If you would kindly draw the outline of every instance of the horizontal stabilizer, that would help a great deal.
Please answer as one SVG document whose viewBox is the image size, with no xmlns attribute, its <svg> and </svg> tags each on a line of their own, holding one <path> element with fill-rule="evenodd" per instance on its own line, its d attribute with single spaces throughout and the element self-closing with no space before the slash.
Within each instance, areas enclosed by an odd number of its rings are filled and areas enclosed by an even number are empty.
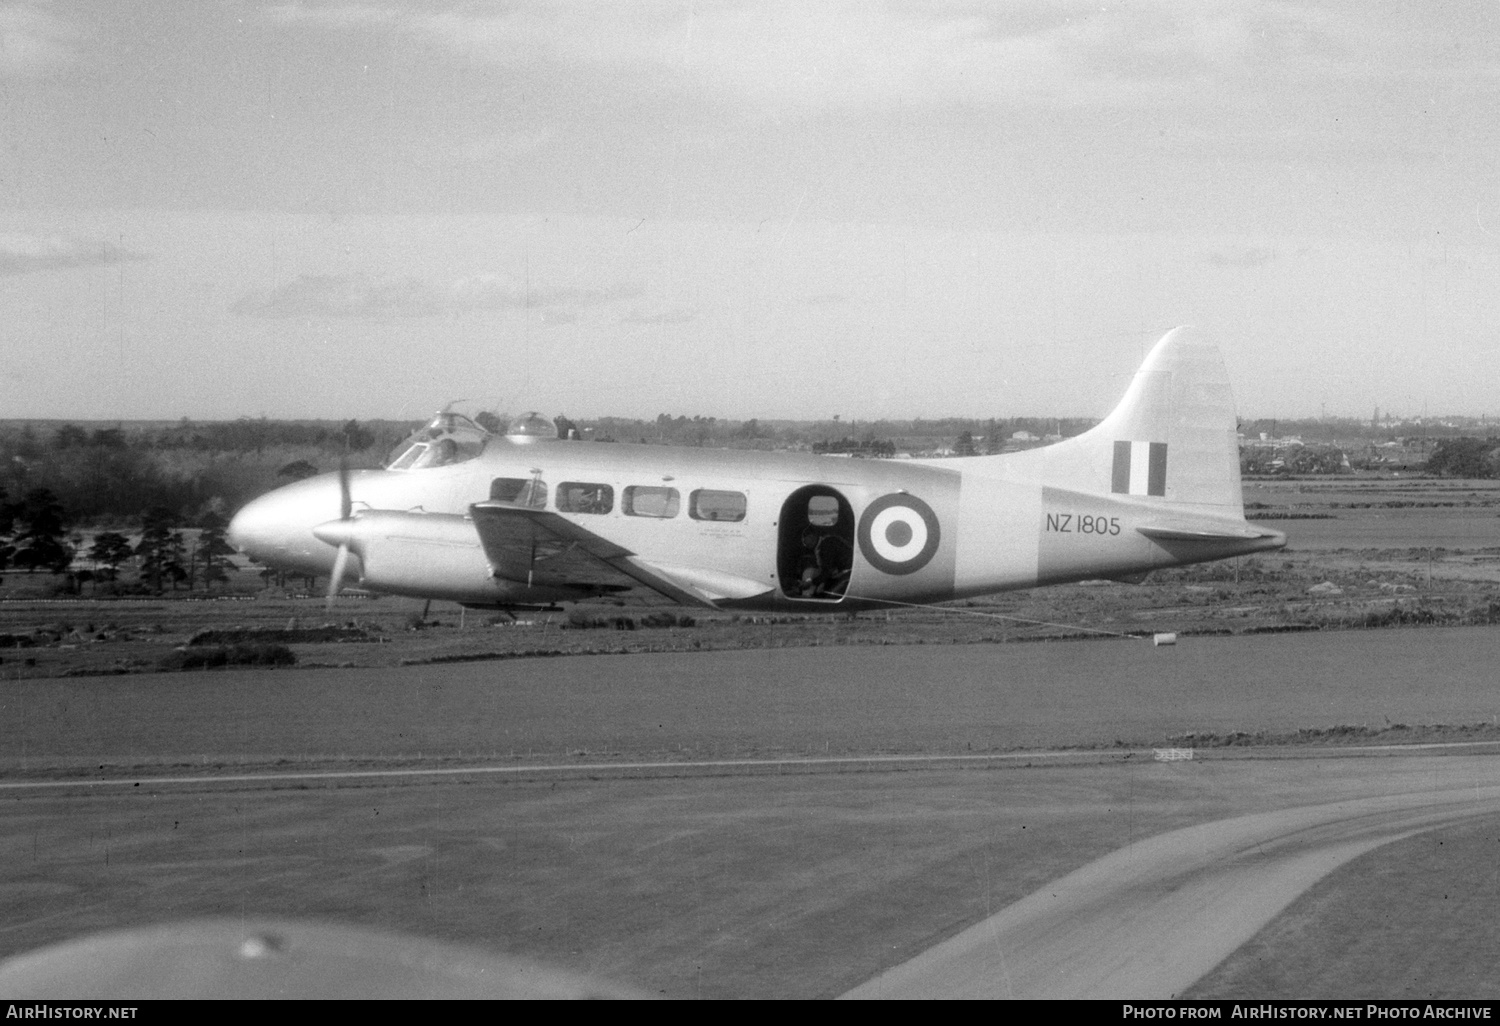
<svg viewBox="0 0 1500 1026">
<path fill-rule="evenodd" d="M 1285 539 L 1280 531 L 1237 524 L 1227 524 L 1222 526 L 1199 526 L 1143 525 L 1136 528 L 1139 533 L 1155 540 L 1196 541 L 1251 541 L 1261 539 Z"/>
</svg>

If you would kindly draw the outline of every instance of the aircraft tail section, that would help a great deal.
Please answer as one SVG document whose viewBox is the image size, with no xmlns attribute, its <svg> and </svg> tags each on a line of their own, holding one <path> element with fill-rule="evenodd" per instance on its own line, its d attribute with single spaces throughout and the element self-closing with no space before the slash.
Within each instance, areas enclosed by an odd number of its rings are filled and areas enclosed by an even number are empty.
<svg viewBox="0 0 1500 1026">
<path fill-rule="evenodd" d="M 1150 351 L 1119 404 L 1100 424 L 1084 434 L 1035 452 L 1041 459 L 1040 475 L 1047 486 L 1175 510 L 1235 519 L 1242 518 L 1243 503 L 1240 480 L 1236 414 L 1228 379 L 1219 350 L 1191 328 L 1177 328 L 1165 335 Z"/>
<path fill-rule="evenodd" d="M 1280 547 L 1286 543 L 1282 532 L 1244 520 L 1235 409 L 1225 369 L 1217 348 L 1190 329 L 1179 328 L 1165 335 L 1150 351 L 1118 405 L 1100 424 L 1082 435 L 1038 449 L 965 461 L 963 495 L 970 516 L 961 535 L 973 549 L 963 551 L 970 572 L 959 576 L 958 591 L 965 594 L 1101 577 L 1134 580 L 1154 568 L 1226 558 Z M 1035 530 L 1036 547 L 1012 543 Z"/>
<path fill-rule="evenodd" d="M 1175 505 L 1206 506 L 1237 517 L 1243 513 L 1236 412 L 1228 378 L 1219 350 L 1189 328 L 1177 328 L 1155 345 L 1135 376 L 1124 398 L 1103 422 L 1085 435 L 1093 444 L 1110 446 L 1110 493 L 1157 496 Z M 1139 466 L 1144 455 L 1148 466 Z"/>
</svg>

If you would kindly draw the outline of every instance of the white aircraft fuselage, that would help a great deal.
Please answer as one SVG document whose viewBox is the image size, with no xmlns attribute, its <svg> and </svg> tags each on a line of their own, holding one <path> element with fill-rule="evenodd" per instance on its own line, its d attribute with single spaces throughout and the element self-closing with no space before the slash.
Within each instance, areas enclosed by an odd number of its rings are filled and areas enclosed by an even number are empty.
<svg viewBox="0 0 1500 1026">
<path fill-rule="evenodd" d="M 388 469 L 324 475 L 286 486 L 249 503 L 232 521 L 229 540 L 252 559 L 289 571 L 327 576 L 343 555 L 340 576 L 367 590 L 499 607 L 610 597 L 736 608 L 820 611 L 938 602 L 1033 586 L 1097 578 L 1131 579 L 1161 567 L 1219 559 L 1280 547 L 1285 537 L 1243 520 L 1233 408 L 1217 351 L 1178 329 L 1158 343 L 1115 412 L 1091 432 L 1050 446 L 1003 455 L 935 460 L 889 460 L 568 440 L 526 434 L 489 436 L 467 421 L 434 426 L 417 448 L 445 446 L 449 461 L 433 466 L 403 455 Z"/>
</svg>

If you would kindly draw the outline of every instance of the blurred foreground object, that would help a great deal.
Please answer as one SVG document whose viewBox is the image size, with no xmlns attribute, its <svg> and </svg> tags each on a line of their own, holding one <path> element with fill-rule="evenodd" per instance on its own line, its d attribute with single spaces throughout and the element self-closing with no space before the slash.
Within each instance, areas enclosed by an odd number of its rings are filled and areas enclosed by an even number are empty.
<svg viewBox="0 0 1500 1026">
<path fill-rule="evenodd" d="M 273 920 L 208 920 L 97 934 L 26 953 L 0 963 L 0 997 L 11 1000 L 64 999 L 152 1000 L 167 999 L 561 999 L 642 998 L 642 993 L 547 966 L 452 945 L 372 930 Z"/>
</svg>

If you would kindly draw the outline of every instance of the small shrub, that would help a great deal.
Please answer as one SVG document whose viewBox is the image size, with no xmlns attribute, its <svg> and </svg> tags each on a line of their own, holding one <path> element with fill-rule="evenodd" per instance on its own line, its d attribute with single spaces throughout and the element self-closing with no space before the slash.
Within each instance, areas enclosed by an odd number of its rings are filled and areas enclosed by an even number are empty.
<svg viewBox="0 0 1500 1026">
<path fill-rule="evenodd" d="M 692 617 L 685 615 L 680 616 L 669 612 L 659 611 L 648 614 L 640 619 L 639 623 L 642 628 L 658 628 L 691 627 L 695 625 L 695 621 Z"/>
<path fill-rule="evenodd" d="M 163 657 L 159 665 L 165 670 L 184 670 L 206 669 L 230 666 L 285 666 L 296 665 L 296 656 L 286 645 L 269 643 L 245 643 L 229 646 L 199 646 L 177 649 Z"/>
</svg>

